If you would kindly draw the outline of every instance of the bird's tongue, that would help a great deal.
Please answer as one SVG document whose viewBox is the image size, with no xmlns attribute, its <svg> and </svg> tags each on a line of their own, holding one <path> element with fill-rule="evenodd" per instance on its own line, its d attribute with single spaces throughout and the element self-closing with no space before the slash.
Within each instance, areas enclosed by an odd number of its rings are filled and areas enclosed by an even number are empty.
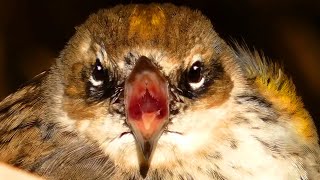
<svg viewBox="0 0 320 180">
<path fill-rule="evenodd" d="M 162 133 L 165 125 L 167 124 L 168 120 L 169 105 L 168 100 L 168 86 L 167 82 L 158 69 L 152 64 L 148 58 L 142 56 L 137 62 L 132 72 L 128 78 L 125 85 L 125 97 L 126 119 L 127 123 L 130 127 L 138 143 L 141 147 L 144 155 L 147 160 L 152 152 L 152 150 L 154 145 Z"/>
<path fill-rule="evenodd" d="M 157 99 L 153 98 L 150 94 L 148 90 L 147 89 L 145 95 L 141 98 L 140 99 L 139 103 L 141 114 L 142 123 L 144 127 L 146 130 L 151 129 L 151 131 L 152 133 L 152 129 L 157 128 L 151 126 L 157 126 L 155 122 L 156 122 L 156 119 L 161 119 L 160 114 L 163 108 L 159 107 L 161 106 Z"/>
</svg>

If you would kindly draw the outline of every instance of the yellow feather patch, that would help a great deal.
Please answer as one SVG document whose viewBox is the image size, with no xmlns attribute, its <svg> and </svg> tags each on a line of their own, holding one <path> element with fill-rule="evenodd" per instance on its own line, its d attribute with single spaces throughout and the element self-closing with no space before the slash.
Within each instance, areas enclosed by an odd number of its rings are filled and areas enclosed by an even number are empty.
<svg viewBox="0 0 320 180">
<path fill-rule="evenodd" d="M 276 64 L 271 63 L 267 63 L 267 61 L 264 57 L 259 55 L 255 50 L 255 54 L 250 54 L 248 49 L 243 49 L 238 46 L 240 52 L 239 55 L 241 60 L 243 58 L 242 67 L 245 71 L 247 77 L 253 79 L 257 87 L 259 92 L 270 101 L 273 105 L 280 113 L 287 114 L 290 118 L 290 122 L 289 122 L 300 136 L 304 137 L 311 141 L 313 140 L 317 141 L 317 135 L 316 131 L 315 126 L 312 119 L 307 110 L 305 110 L 304 105 L 300 97 L 296 94 L 295 86 L 290 78 L 282 72 L 281 68 Z"/>
<path fill-rule="evenodd" d="M 159 37 L 160 36 L 165 32 L 166 19 L 165 15 L 160 7 L 156 6 L 146 6 L 148 7 L 140 6 L 136 6 L 133 11 L 133 12 L 130 17 L 129 24 L 129 38 L 136 37 L 143 40 L 146 40 Z"/>
<path fill-rule="evenodd" d="M 296 96 L 295 87 L 291 80 L 284 76 L 278 75 L 278 77 L 273 74 L 269 74 L 269 75 L 257 77 L 255 82 L 261 94 L 271 101 L 275 108 L 279 110 L 282 113 L 286 113 L 291 116 L 291 123 L 296 130 L 298 134 L 304 137 L 309 138 L 316 137 L 316 133 L 312 119 L 309 114 L 305 109 L 300 97 Z M 279 75 L 281 72 L 279 69 Z"/>
</svg>

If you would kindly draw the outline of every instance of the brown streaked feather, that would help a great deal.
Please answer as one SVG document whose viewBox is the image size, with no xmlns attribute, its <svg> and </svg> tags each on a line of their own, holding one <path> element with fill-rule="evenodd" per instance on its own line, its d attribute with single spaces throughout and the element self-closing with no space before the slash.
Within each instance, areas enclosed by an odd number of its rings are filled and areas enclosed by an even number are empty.
<svg viewBox="0 0 320 180">
<path fill-rule="evenodd" d="M 92 144 L 80 139 L 74 132 L 66 131 L 58 124 L 50 119 L 45 119 L 45 115 L 48 110 L 44 101 L 45 97 L 43 92 L 44 82 L 46 78 L 46 74 L 42 74 L 35 78 L 32 82 L 23 87 L 0 102 L 0 159 L 4 162 L 40 175 L 44 175 L 47 179 L 68 179 L 71 177 L 75 179 L 107 178 L 111 176 L 114 169 L 114 165 L 104 153 L 99 150 L 96 145 Z"/>
</svg>

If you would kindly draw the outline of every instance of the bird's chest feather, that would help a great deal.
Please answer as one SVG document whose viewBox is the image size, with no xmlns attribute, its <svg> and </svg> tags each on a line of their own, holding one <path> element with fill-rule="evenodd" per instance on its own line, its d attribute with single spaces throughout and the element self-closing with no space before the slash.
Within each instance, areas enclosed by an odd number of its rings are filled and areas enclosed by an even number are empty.
<svg viewBox="0 0 320 180">
<path fill-rule="evenodd" d="M 298 162 L 292 156 L 292 159 L 287 159 L 275 157 L 262 148 L 258 149 L 254 144 L 258 144 L 258 142 L 254 142 L 254 140 L 246 140 L 247 142 L 243 143 L 239 143 L 235 149 L 225 151 L 220 154 L 218 153 L 202 158 L 189 155 L 182 155 L 184 158 L 174 160 L 175 162 L 170 161 L 170 159 L 167 159 L 167 163 L 163 166 L 158 168 L 150 169 L 146 179 L 213 179 L 228 180 L 245 178 L 243 179 L 298 179 L 306 177 L 306 172 L 299 168 Z M 125 170 L 115 174 L 114 178 L 142 179 L 137 168 L 135 171 L 129 172 Z M 255 150 L 253 152 L 250 148 Z M 169 153 L 167 157 L 170 157 Z"/>
<path fill-rule="evenodd" d="M 306 172 L 301 165 L 302 160 L 286 151 L 285 146 L 281 147 L 276 143 L 276 139 L 282 136 L 285 138 L 288 134 L 281 128 L 264 127 L 263 132 L 258 128 L 249 131 L 248 127 L 263 127 L 263 123 L 259 124 L 243 125 L 240 121 L 235 118 L 235 113 L 227 113 L 217 109 L 199 113 L 191 114 L 184 120 L 189 121 L 203 119 L 207 117 L 215 117 L 216 123 L 213 120 L 208 123 L 200 123 L 189 125 L 194 129 L 183 135 L 172 134 L 168 133 L 163 135 L 160 139 L 151 161 L 150 169 L 146 178 L 149 179 L 238 179 L 242 178 L 249 179 L 297 179 L 307 177 Z M 124 167 L 123 172 L 119 172 L 119 177 L 124 178 L 140 177 L 139 172 L 138 160 L 131 158 L 127 158 Z M 260 135 L 266 133 L 267 130 L 271 136 L 279 136 L 273 141 L 267 141 L 268 137 Z M 126 153 L 126 157 L 137 157 L 134 149 L 131 156 Z M 229 124 L 230 121 L 239 121 L 236 126 L 234 123 Z M 258 118 L 254 114 L 247 118 Z M 130 170 L 126 169 L 126 166 L 134 167 Z M 131 139 L 130 135 L 128 135 L 127 139 Z M 126 173 L 129 176 L 121 176 Z M 232 105 L 230 108 L 236 109 Z M 276 132 L 272 134 L 272 129 Z M 124 164 L 122 160 L 119 164 Z M 224 117 L 220 119 L 217 117 Z"/>
</svg>

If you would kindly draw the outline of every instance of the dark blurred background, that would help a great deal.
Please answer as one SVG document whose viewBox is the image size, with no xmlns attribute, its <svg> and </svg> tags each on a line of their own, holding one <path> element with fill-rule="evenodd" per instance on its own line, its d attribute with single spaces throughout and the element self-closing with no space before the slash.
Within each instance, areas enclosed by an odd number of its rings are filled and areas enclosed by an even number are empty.
<svg viewBox="0 0 320 180">
<path fill-rule="evenodd" d="M 228 42 L 235 40 L 247 43 L 250 48 L 256 48 L 270 58 L 280 62 L 285 66 L 285 71 L 291 75 L 297 87 L 298 94 L 303 97 L 306 107 L 311 113 L 319 127 L 320 113 L 320 1 L 304 0 L 284 0 L 280 1 L 274 0 L 250 0 L 244 1 L 238 0 L 213 0 L 209 1 L 201 0 L 181 0 L 172 2 L 178 5 L 186 5 L 200 10 L 211 19 L 217 32 Z M 96 0 L 92 1 L 78 0 L 1 0 L 0 5 L 0 99 L 17 89 L 20 85 L 37 74 L 49 68 L 65 44 L 75 31 L 74 27 L 81 24 L 89 15 L 101 8 L 108 8 L 120 3 L 126 4 L 131 3 L 148 3 L 152 1 L 134 1 Z"/>
</svg>

